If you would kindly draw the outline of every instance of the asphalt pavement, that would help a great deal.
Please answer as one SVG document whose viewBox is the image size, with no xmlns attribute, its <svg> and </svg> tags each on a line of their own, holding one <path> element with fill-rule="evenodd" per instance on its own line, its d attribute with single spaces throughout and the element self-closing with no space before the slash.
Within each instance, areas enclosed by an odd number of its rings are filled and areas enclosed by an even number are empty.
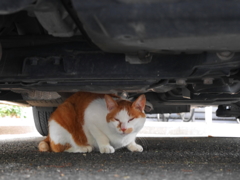
<svg viewBox="0 0 240 180">
<path fill-rule="evenodd" d="M 234 179 L 239 179 L 240 175 L 240 138 L 140 138 L 137 140 L 144 148 L 144 152 L 140 153 L 129 152 L 126 148 L 118 150 L 113 154 L 101 154 L 98 152 L 93 152 L 88 154 L 60 153 L 39 152 L 37 148 L 38 142 L 42 139 L 37 137 L 21 139 L 0 141 L 0 179 L 7 179 L 11 180 L 18 179 L 39 179 L 50 180 L 63 179 L 92 180 L 125 179 L 133 180 L 152 179 L 173 180 L 177 179 L 182 180 L 197 180 L 202 179 L 207 180 Z"/>
</svg>

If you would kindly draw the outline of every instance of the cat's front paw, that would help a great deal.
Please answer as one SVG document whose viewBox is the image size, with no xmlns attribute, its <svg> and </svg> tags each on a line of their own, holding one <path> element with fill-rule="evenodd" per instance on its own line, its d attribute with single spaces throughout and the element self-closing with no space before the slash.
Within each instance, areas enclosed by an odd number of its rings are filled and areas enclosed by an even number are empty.
<svg viewBox="0 0 240 180">
<path fill-rule="evenodd" d="M 90 146 L 82 146 L 80 149 L 82 150 L 79 152 L 83 153 L 92 152 L 93 148 Z"/>
<path fill-rule="evenodd" d="M 127 147 L 130 151 L 135 152 L 142 152 L 143 151 L 143 147 L 141 145 L 135 144 L 130 144 L 132 145 L 128 145 Z"/>
<path fill-rule="evenodd" d="M 108 145 L 104 145 L 106 146 L 101 146 L 99 147 L 100 153 L 114 153 L 115 151 L 115 150 L 112 146 Z"/>
<path fill-rule="evenodd" d="M 64 151 L 67 151 L 65 152 L 76 153 L 87 153 L 92 151 L 93 150 L 92 146 L 80 146 L 76 147 L 72 147 Z"/>
</svg>

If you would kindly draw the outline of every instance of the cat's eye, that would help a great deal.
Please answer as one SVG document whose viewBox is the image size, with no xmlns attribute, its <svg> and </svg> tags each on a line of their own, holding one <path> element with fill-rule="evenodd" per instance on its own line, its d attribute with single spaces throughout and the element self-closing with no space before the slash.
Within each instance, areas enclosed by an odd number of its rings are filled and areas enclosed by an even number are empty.
<svg viewBox="0 0 240 180">
<path fill-rule="evenodd" d="M 127 121 L 129 122 L 133 120 L 135 119 L 133 118 L 132 118 Z"/>
<path fill-rule="evenodd" d="M 119 119 L 115 118 L 113 118 L 117 121 L 121 121 Z"/>
</svg>

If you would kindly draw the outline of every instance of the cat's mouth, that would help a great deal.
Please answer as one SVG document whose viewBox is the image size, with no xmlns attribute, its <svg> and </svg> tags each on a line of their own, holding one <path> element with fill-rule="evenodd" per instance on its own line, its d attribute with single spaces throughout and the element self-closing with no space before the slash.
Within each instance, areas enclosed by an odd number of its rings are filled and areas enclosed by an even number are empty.
<svg viewBox="0 0 240 180">
<path fill-rule="evenodd" d="M 123 132 L 121 130 L 120 134 L 123 135 L 127 135 L 129 133 Z"/>
<path fill-rule="evenodd" d="M 126 132 L 121 132 L 121 135 L 126 135 L 131 134 Z"/>
<path fill-rule="evenodd" d="M 129 133 L 133 132 L 133 128 L 127 128 L 127 129 L 123 131 L 124 130 L 119 129 L 120 134 L 124 135 L 131 134 Z"/>
</svg>

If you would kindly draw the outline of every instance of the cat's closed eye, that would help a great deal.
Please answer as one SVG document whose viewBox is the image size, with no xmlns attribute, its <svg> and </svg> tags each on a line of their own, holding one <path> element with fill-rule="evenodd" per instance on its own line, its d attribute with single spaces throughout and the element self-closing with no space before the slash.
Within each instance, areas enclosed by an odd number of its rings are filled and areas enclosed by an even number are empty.
<svg viewBox="0 0 240 180">
<path fill-rule="evenodd" d="M 120 120 L 116 118 L 114 118 L 114 120 L 120 122 Z"/>
<path fill-rule="evenodd" d="M 133 120 L 135 119 L 133 118 L 132 118 L 127 121 L 129 122 Z"/>
</svg>

